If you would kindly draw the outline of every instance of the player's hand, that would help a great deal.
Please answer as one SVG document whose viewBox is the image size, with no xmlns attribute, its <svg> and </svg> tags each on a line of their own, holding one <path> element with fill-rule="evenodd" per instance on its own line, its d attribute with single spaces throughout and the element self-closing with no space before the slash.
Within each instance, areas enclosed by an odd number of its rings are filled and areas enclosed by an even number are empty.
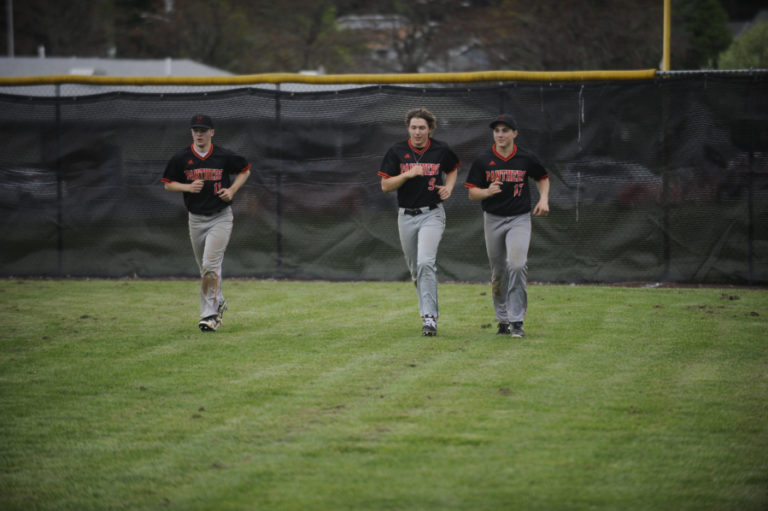
<svg viewBox="0 0 768 511">
<path fill-rule="evenodd" d="M 443 200 L 447 200 L 451 195 L 452 194 L 452 190 L 446 186 L 437 185 L 436 187 L 438 192 L 439 197 Z"/>
<path fill-rule="evenodd" d="M 502 184 L 504 184 L 500 181 L 498 180 L 491 183 L 488 188 L 488 192 L 489 196 L 492 196 L 501 193 L 502 189 Z"/>
<path fill-rule="evenodd" d="M 533 210 L 533 216 L 547 216 L 549 212 L 549 208 L 548 201 L 544 201 L 540 200 L 536 205 Z"/>
<path fill-rule="evenodd" d="M 224 201 L 227 202 L 232 202 L 234 194 L 233 194 L 229 188 L 222 188 L 218 193 L 218 197 Z"/>
<path fill-rule="evenodd" d="M 408 178 L 411 178 L 424 175 L 424 170 L 422 166 L 420 165 L 415 165 L 407 172 Z"/>
<path fill-rule="evenodd" d="M 199 192 L 203 189 L 204 181 L 202 180 L 196 180 L 189 184 L 189 188 L 188 192 L 191 193 L 201 193 Z"/>
</svg>

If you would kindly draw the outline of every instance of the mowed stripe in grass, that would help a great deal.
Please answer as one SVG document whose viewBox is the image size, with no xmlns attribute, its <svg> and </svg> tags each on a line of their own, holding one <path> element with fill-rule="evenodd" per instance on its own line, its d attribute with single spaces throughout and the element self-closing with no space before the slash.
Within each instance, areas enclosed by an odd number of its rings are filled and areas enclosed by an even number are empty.
<svg viewBox="0 0 768 511">
<path fill-rule="evenodd" d="M 761 289 L 642 289 L 599 286 L 531 286 L 525 340 L 496 337 L 488 285 L 441 283 L 438 338 L 422 338 L 414 288 L 410 283 L 226 281 L 224 290 L 231 305 L 220 332 L 205 335 L 197 330 L 197 283 L 193 281 L 92 281 L 0 280 L 0 306 L 9 326 L 0 333 L 0 446 L 0 496 L 6 509 L 764 509 L 768 484 L 768 412 L 768 295 Z"/>
</svg>

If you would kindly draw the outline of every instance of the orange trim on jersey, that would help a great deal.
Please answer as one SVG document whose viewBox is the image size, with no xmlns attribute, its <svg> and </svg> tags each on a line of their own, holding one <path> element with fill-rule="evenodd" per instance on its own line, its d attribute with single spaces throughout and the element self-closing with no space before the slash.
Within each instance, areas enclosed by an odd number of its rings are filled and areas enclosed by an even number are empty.
<svg viewBox="0 0 768 511">
<path fill-rule="evenodd" d="M 241 174 L 242 174 L 246 172 L 250 172 L 251 168 L 251 165 L 249 164 L 238 173 Z"/>
<path fill-rule="evenodd" d="M 419 149 L 412 145 L 412 143 L 410 137 L 407 141 L 410 148 L 410 149 L 418 154 L 422 154 L 426 152 L 429 148 L 431 144 L 431 138 L 428 138 L 424 148 L 420 149 Z"/>
<path fill-rule="evenodd" d="M 465 182 L 464 185 L 465 188 L 472 188 L 479 189 L 480 187 L 471 183 Z"/>
<path fill-rule="evenodd" d="M 193 153 L 198 159 L 202 160 L 206 160 L 213 152 L 213 144 L 211 141 L 211 145 L 209 151 L 204 155 L 202 155 L 196 150 L 194 142 L 190 145 L 191 149 Z"/>
<path fill-rule="evenodd" d="M 161 177 L 161 182 L 164 183 L 169 183 L 176 182 L 172 180 L 164 177 L 162 179 Z"/>
<path fill-rule="evenodd" d="M 492 146 L 492 150 L 495 156 L 502 160 L 506 162 L 516 155 L 518 148 L 514 143 L 513 145 L 513 149 L 509 156 L 505 157 L 500 154 L 496 149 L 496 145 L 495 144 Z"/>
<path fill-rule="evenodd" d="M 549 175 L 547 174 L 537 179 L 535 179 L 537 182 L 540 181 L 547 179 L 549 179 Z"/>
</svg>

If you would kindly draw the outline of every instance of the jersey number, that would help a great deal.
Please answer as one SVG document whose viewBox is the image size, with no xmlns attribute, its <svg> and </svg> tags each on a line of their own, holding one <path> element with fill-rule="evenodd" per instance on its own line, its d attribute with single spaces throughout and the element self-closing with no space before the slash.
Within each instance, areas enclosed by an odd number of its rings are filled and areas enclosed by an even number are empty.
<svg viewBox="0 0 768 511">
<path fill-rule="evenodd" d="M 214 192 L 217 196 L 218 195 L 222 188 L 222 186 L 221 182 L 218 182 L 214 184 Z"/>
<path fill-rule="evenodd" d="M 519 183 L 514 185 L 514 197 L 520 197 L 524 186 L 524 183 Z"/>
<path fill-rule="evenodd" d="M 429 180 L 428 185 L 429 183 L 428 190 L 431 191 L 435 190 L 436 181 L 436 177 L 431 177 Z"/>
</svg>

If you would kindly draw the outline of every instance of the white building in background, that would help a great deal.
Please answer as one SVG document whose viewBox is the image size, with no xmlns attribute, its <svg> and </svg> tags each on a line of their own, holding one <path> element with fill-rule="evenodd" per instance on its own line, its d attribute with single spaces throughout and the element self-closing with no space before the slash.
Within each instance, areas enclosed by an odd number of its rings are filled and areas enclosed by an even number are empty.
<svg viewBox="0 0 768 511">
<path fill-rule="evenodd" d="M 0 57 L 0 77 L 19 77 L 61 75 L 142 76 L 232 76 L 229 72 L 186 59 L 125 59 L 103 58 L 55 57 L 45 57 L 42 50 L 39 57 Z"/>
<path fill-rule="evenodd" d="M 367 15 L 350 15 L 339 17 L 337 23 L 339 29 L 360 32 L 366 41 L 369 51 L 369 64 L 374 68 L 371 72 L 381 72 L 381 70 L 395 70 L 400 66 L 397 62 L 397 53 L 392 44 L 394 37 L 405 37 L 409 19 L 404 16 L 396 14 L 371 14 Z M 481 45 L 476 41 L 468 38 L 465 42 L 455 47 L 445 49 L 441 56 L 427 61 L 420 67 L 419 72 L 451 72 L 474 71 L 488 68 L 489 62 L 486 54 Z M 437 26 L 437 22 L 432 22 L 432 26 Z"/>
<path fill-rule="evenodd" d="M 233 76 L 229 72 L 186 59 L 129 59 L 62 57 L 44 57 L 43 51 L 39 57 L 0 57 L 0 78 L 73 75 L 78 76 L 152 77 L 217 77 Z M 170 89 L 162 86 L 127 86 L 121 85 L 103 86 L 66 83 L 58 86 L 52 84 L 0 86 L 0 93 L 35 96 L 78 96 L 115 91 L 138 92 L 181 92 L 181 88 Z M 184 89 L 188 91 L 220 90 L 221 86 L 204 86 Z"/>
</svg>

